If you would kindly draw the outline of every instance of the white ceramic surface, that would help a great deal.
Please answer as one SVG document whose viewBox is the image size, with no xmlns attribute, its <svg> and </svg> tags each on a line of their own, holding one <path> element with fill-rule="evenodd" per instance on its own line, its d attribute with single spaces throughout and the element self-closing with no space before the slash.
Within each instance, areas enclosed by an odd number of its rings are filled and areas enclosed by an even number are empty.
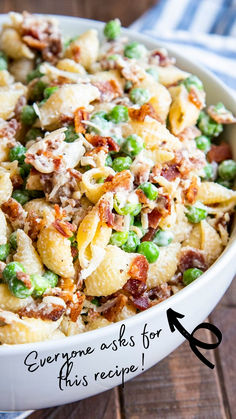
<svg viewBox="0 0 236 419">
<path fill-rule="evenodd" d="M 229 244 L 221 256 L 207 272 L 179 293 L 158 305 L 127 320 L 98 330 L 60 340 L 30 344 L 18 345 L 11 347 L 4 346 L 0 347 L 0 410 L 12 410 L 37 409 L 76 401 L 104 391 L 122 383 L 122 367 L 125 381 L 134 377 L 159 362 L 185 340 L 178 331 L 171 333 L 167 319 L 166 310 L 170 308 L 185 315 L 181 322 L 186 329 L 190 332 L 208 316 L 225 292 L 231 281 L 236 271 L 236 241 L 232 237 Z M 236 114 L 236 102 L 229 90 L 214 76 L 194 63 L 194 57 L 185 57 L 169 49 L 171 55 L 177 57 L 177 65 L 199 76 L 203 82 L 207 93 L 207 98 L 209 103 L 221 101 Z M 93 27 L 101 31 L 103 27 L 103 23 L 75 18 L 58 16 L 63 32 L 68 38 Z M 154 48 L 161 45 L 147 37 L 128 30 L 124 30 L 132 40 L 137 40 L 144 43 L 149 48 Z M 232 142 L 236 136 L 236 126 L 227 127 L 225 136 L 231 142 L 236 159 L 236 141 Z M 3 14 L 0 18 L 0 25 L 7 17 Z M 146 329 L 145 338 L 143 332 L 146 324 Z M 106 377 L 109 371 L 114 371 Z M 150 347 L 146 348 L 148 342 Z"/>
</svg>

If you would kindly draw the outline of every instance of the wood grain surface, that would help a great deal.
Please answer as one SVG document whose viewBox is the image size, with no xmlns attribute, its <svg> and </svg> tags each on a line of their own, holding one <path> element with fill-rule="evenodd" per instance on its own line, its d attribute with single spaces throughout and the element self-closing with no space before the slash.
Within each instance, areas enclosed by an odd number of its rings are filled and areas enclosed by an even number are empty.
<svg viewBox="0 0 236 419">
<path fill-rule="evenodd" d="M 223 340 L 217 351 L 208 351 L 207 358 L 216 365 L 215 369 L 211 370 L 201 363 L 191 351 L 187 342 L 182 345 L 164 360 L 140 376 L 127 383 L 124 389 L 118 387 L 109 391 L 82 401 L 54 408 L 39 410 L 30 415 L 30 419 L 73 419 L 77 418 L 96 419 L 186 419 L 207 419 L 236 418 L 236 358 L 235 354 L 236 338 L 235 320 L 236 316 L 236 281 L 234 281 L 222 301 L 213 312 L 208 320 L 220 328 L 223 334 Z M 126 27 L 157 1 L 153 0 L 62 0 L 0 0 L 0 13 L 6 13 L 12 10 L 17 11 L 27 10 L 31 12 L 61 14 L 77 16 L 105 21 L 118 16 Z M 211 342 L 211 337 L 206 330 L 201 337 L 205 340 Z"/>
</svg>

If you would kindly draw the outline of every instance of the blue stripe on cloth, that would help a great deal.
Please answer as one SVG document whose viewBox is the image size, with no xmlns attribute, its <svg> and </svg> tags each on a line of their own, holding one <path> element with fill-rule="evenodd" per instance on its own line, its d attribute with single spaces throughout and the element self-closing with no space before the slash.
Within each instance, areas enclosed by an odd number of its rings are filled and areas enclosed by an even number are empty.
<svg viewBox="0 0 236 419">
<path fill-rule="evenodd" d="M 160 2 L 144 15 L 143 20 L 143 24 L 140 26 L 139 31 L 141 31 L 147 28 L 152 29 L 156 23 L 161 17 L 166 5 L 166 0 L 161 0 Z M 146 14 L 146 18 L 145 20 L 145 16 Z"/>
<path fill-rule="evenodd" d="M 187 30 L 190 28 L 193 18 L 201 4 L 203 0 L 199 0 L 195 1 L 191 0 L 193 1 L 190 1 L 184 11 L 184 15 L 176 27 L 177 30 Z"/>
</svg>

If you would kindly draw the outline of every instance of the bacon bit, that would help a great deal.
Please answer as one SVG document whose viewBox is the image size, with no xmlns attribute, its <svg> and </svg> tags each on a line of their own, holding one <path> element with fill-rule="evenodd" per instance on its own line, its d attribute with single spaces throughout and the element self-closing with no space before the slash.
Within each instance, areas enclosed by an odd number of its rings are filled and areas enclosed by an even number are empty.
<svg viewBox="0 0 236 419">
<path fill-rule="evenodd" d="M 65 126 L 67 126 L 73 123 L 74 121 L 74 116 L 67 115 L 63 114 L 60 114 L 59 118 L 60 122 L 60 125 Z"/>
<path fill-rule="evenodd" d="M 124 290 L 130 294 L 135 297 L 139 297 L 140 296 L 146 291 L 147 287 L 145 282 L 141 281 L 138 279 L 129 279 L 123 287 Z"/>
<path fill-rule="evenodd" d="M 107 192 L 117 192 L 121 190 L 125 190 L 130 191 L 132 187 L 133 183 L 132 174 L 127 169 L 115 174 L 111 180 L 107 181 L 107 178 L 104 184 L 104 191 Z"/>
<path fill-rule="evenodd" d="M 78 249 L 74 246 L 72 246 L 71 249 L 71 254 L 74 260 L 78 255 Z"/>
<path fill-rule="evenodd" d="M 158 50 L 159 49 L 152 51 L 149 61 L 152 65 L 152 63 L 164 67 L 172 65 L 174 65 L 176 61 L 174 57 L 169 57 L 167 51 L 163 50 L 164 49 Z"/>
<path fill-rule="evenodd" d="M 64 278 L 60 278 L 58 286 L 64 291 L 69 291 L 73 293 L 74 292 L 76 287 L 74 282 L 73 279 L 69 278 L 66 278 L 62 277 Z"/>
<path fill-rule="evenodd" d="M 183 273 L 186 270 L 190 268 L 196 268 L 200 269 L 204 271 L 207 269 L 207 264 L 204 255 L 204 253 L 200 250 L 190 247 L 186 248 L 181 249 L 180 261 L 178 266 L 179 270 Z"/>
<path fill-rule="evenodd" d="M 162 215 L 159 211 L 158 208 L 154 208 L 148 215 L 149 228 L 150 227 L 155 229 L 157 228 L 162 217 Z"/>
<path fill-rule="evenodd" d="M 93 85 L 99 89 L 101 95 L 100 98 L 102 102 L 110 102 L 116 98 L 122 96 L 122 91 L 117 81 L 113 79 L 112 80 L 104 81 L 96 81 L 92 83 Z"/>
<path fill-rule="evenodd" d="M 88 112 L 86 112 L 84 108 L 77 108 L 74 113 L 74 119 L 75 131 L 76 133 L 80 133 L 84 134 L 86 131 L 86 129 L 84 123 L 81 122 L 89 119 L 89 115 Z"/>
<path fill-rule="evenodd" d="M 77 295 L 78 301 L 74 302 L 71 302 L 69 305 L 70 311 L 70 315 L 69 315 L 72 322 L 76 322 L 80 314 L 83 307 L 84 302 L 85 298 L 85 295 L 80 295 L 78 291 L 76 295 Z"/>
<path fill-rule="evenodd" d="M 78 63 L 79 63 L 81 54 L 80 47 L 79 45 L 74 45 L 71 50 L 72 56 L 74 61 Z"/>
<path fill-rule="evenodd" d="M 172 163 L 168 164 L 168 163 L 164 165 L 161 172 L 161 176 L 162 176 L 169 181 L 173 181 L 174 180 L 181 175 L 180 174 L 178 167 L 179 166 L 175 163 Z"/>
<path fill-rule="evenodd" d="M 160 285 L 149 290 L 147 294 L 151 301 L 152 300 L 158 299 L 158 302 L 164 301 L 166 299 L 170 297 L 171 293 L 171 286 L 170 286 L 166 283 L 164 283 Z"/>
<path fill-rule="evenodd" d="M 27 307 L 27 306 L 23 308 L 18 311 L 18 315 L 21 317 L 35 318 L 39 318 L 43 320 L 47 320 L 56 321 L 64 314 L 65 310 L 65 308 L 60 305 L 53 304 L 52 303 L 49 311 L 49 307 L 45 305 L 45 306 L 40 309 L 38 307 L 32 308 Z"/>
<path fill-rule="evenodd" d="M 55 218 L 58 220 L 62 220 L 67 215 L 65 210 L 61 208 L 60 208 L 58 204 L 55 204 L 54 207 L 55 214 Z"/>
<path fill-rule="evenodd" d="M 207 110 L 208 115 L 215 121 L 218 123 L 225 124 L 231 124 L 236 123 L 236 119 L 232 113 L 223 107 L 222 106 L 222 110 L 217 111 L 215 110 L 215 106 L 211 105 Z"/>
<path fill-rule="evenodd" d="M 120 294 L 113 300 L 113 304 L 108 308 L 104 311 L 102 313 L 103 315 L 108 321 L 113 322 L 115 321 L 117 316 L 122 310 L 126 304 L 128 300 L 128 299 L 125 295 L 121 294 Z"/>
<path fill-rule="evenodd" d="M 136 297 L 130 296 L 130 299 L 133 303 L 136 308 L 143 311 L 144 310 L 146 310 L 150 305 L 149 299 L 147 295 L 142 295 L 138 297 Z"/>
<path fill-rule="evenodd" d="M 5 121 L 5 122 L 4 126 L 0 129 L 0 137 L 7 137 L 9 140 L 15 137 L 17 132 L 20 127 L 20 123 L 15 119 L 11 119 L 10 121 Z"/>
<path fill-rule="evenodd" d="M 32 36 L 27 35 L 22 37 L 23 41 L 31 48 L 33 48 L 39 50 L 43 50 L 47 46 L 46 42 L 41 41 L 32 37 Z"/>
<path fill-rule="evenodd" d="M 15 175 L 11 176 L 12 186 L 13 184 L 13 189 L 18 189 L 22 186 L 24 182 L 22 178 L 19 174 L 13 174 Z"/>
<path fill-rule="evenodd" d="M 144 121 L 146 116 L 148 116 L 162 123 L 164 123 L 163 122 L 156 112 L 152 105 L 149 103 L 142 105 L 139 109 L 129 108 L 129 110 L 128 110 L 130 118 L 137 121 L 142 122 Z"/>
<path fill-rule="evenodd" d="M 150 168 L 149 164 L 138 162 L 136 166 L 132 168 L 132 172 L 134 176 L 135 180 L 135 184 L 139 185 L 143 183 L 148 181 L 150 172 Z"/>
<path fill-rule="evenodd" d="M 205 106 L 204 96 L 203 95 L 203 91 L 199 91 L 197 88 L 193 88 L 193 86 L 190 90 L 188 97 L 191 102 L 200 110 Z"/>
<path fill-rule="evenodd" d="M 101 316 L 99 312 L 94 311 L 93 307 L 92 309 L 91 307 L 88 311 L 88 315 L 87 317 L 89 321 L 91 321 Z"/>
<path fill-rule="evenodd" d="M 141 189 L 136 189 L 135 192 L 139 199 L 139 202 L 143 204 L 148 204 L 150 201 L 149 200 Z"/>
<path fill-rule="evenodd" d="M 23 283 L 24 283 L 24 284 L 29 290 L 32 286 L 32 284 L 30 279 L 30 275 L 29 275 L 26 273 L 21 271 L 17 271 L 16 274 L 17 279 Z"/>
<path fill-rule="evenodd" d="M 119 231 L 123 231 L 124 227 L 124 216 L 117 214 L 113 214 L 114 216 L 112 227 L 114 230 Z"/>
<path fill-rule="evenodd" d="M 152 173 L 151 171 L 149 178 L 150 182 L 155 183 L 157 182 L 156 178 L 161 175 L 162 167 L 160 164 L 155 165 L 152 169 Z"/>
<path fill-rule="evenodd" d="M 39 234 L 41 230 L 44 226 L 45 224 L 45 220 L 32 211 L 28 212 L 25 222 L 25 226 L 24 229 L 27 235 L 34 241 L 37 239 Z"/>
<path fill-rule="evenodd" d="M 120 147 L 115 141 L 112 137 L 105 137 L 97 135 L 86 134 L 86 140 L 91 143 L 94 147 L 107 147 L 109 151 L 113 151 L 118 152 L 120 149 Z"/>
<path fill-rule="evenodd" d="M 192 178 L 191 182 L 187 190 L 185 191 L 184 192 L 186 199 L 192 204 L 196 202 L 196 199 L 198 191 L 198 184 L 197 177 L 193 177 L 195 178 Z"/>
<path fill-rule="evenodd" d="M 21 95 L 17 101 L 14 111 L 15 118 L 16 118 L 18 122 L 20 119 L 20 118 L 22 111 L 23 107 L 27 104 L 27 100 L 25 96 L 23 94 L 22 97 Z M 20 126 L 20 121 L 19 124 Z M 37 81 L 36 82 L 37 84 Z"/>
<path fill-rule="evenodd" d="M 129 274 L 131 280 L 132 279 L 138 279 L 139 281 L 146 282 L 147 278 L 147 275 L 149 267 L 148 261 L 144 255 L 139 255 L 135 257 L 135 258 L 131 263 L 128 274 Z"/>
<path fill-rule="evenodd" d="M 67 238 L 72 237 L 73 235 L 74 230 L 75 232 L 75 227 L 67 221 L 55 220 L 56 221 L 52 223 L 53 227 L 62 235 Z"/>
<path fill-rule="evenodd" d="M 20 203 L 11 197 L 10 199 L 1 205 L 1 207 L 2 211 L 6 214 L 13 227 L 18 228 L 22 228 L 24 227 L 25 219 L 27 214 Z"/>
<path fill-rule="evenodd" d="M 61 288 L 57 287 L 53 288 L 51 288 L 47 290 L 44 294 L 44 296 L 53 296 L 61 298 L 67 304 L 73 301 L 73 294 L 71 291 L 67 290 L 62 290 Z"/>
<path fill-rule="evenodd" d="M 232 153 L 229 144 L 225 142 L 223 142 L 219 145 L 212 145 L 210 150 L 207 154 L 208 160 L 211 162 L 215 161 L 215 162 L 219 163 L 223 161 L 224 160 L 231 159 L 232 157 Z"/>
<path fill-rule="evenodd" d="M 73 178 L 74 178 L 79 181 L 83 180 L 82 179 L 82 175 L 78 170 L 69 168 L 68 170 L 67 168 L 67 170 Z"/>
<path fill-rule="evenodd" d="M 98 206 L 100 221 L 107 224 L 109 228 L 110 227 L 113 227 L 114 219 L 114 213 L 113 215 L 110 207 L 110 203 L 107 200 L 103 199 L 101 199 Z"/>
<path fill-rule="evenodd" d="M 150 227 L 146 234 L 142 237 L 141 241 L 143 242 L 144 241 L 152 241 L 158 229 L 156 228 L 154 228 Z"/>
<path fill-rule="evenodd" d="M 180 139 L 180 141 L 191 140 L 201 135 L 201 131 L 195 126 L 189 126 L 191 127 L 187 127 L 176 136 Z"/>
</svg>

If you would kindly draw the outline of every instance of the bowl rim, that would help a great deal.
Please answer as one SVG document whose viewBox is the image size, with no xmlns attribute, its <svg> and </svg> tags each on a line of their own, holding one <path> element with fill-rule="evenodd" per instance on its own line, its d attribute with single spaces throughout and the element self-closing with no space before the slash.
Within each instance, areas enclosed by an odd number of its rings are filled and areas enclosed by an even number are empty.
<svg viewBox="0 0 236 419">
<path fill-rule="evenodd" d="M 127 327 L 133 324 L 134 328 L 138 323 L 147 321 L 152 316 L 164 311 L 170 306 L 172 302 L 180 303 L 184 299 L 194 292 L 198 292 L 205 285 L 204 281 L 207 282 L 214 280 L 214 276 L 228 265 L 236 252 L 236 238 L 231 236 L 230 240 L 223 252 L 204 274 L 186 287 L 160 303 L 142 312 L 123 320 L 104 327 L 60 339 L 28 343 L 11 345 L 6 344 L 0 345 L 0 358 L 6 355 L 10 357 L 17 354 L 21 355 L 34 350 L 48 351 L 52 353 L 53 351 L 64 348 L 65 352 L 68 347 L 72 347 L 76 344 L 85 345 L 91 338 L 95 339 L 100 337 L 104 338 L 112 332 L 112 329 L 119 329 L 120 325 L 125 322 Z M 227 95 L 232 105 L 236 107 L 236 100 L 231 89 L 210 71 L 200 64 L 192 62 L 185 54 L 180 52 L 174 48 L 167 45 L 163 42 L 157 40 L 148 35 L 140 33 L 131 29 L 122 27 L 122 33 L 138 38 L 144 43 L 151 43 L 157 47 L 164 47 L 174 56 L 179 60 L 183 61 L 186 66 L 192 66 L 198 71 L 222 88 Z M 89 27 L 100 30 L 104 27 L 104 22 L 72 16 L 53 14 L 39 14 L 35 13 L 35 15 L 56 18 L 59 22 L 69 20 L 74 20 L 83 23 Z M 0 14 L 0 26 L 9 15 L 8 13 Z"/>
</svg>

